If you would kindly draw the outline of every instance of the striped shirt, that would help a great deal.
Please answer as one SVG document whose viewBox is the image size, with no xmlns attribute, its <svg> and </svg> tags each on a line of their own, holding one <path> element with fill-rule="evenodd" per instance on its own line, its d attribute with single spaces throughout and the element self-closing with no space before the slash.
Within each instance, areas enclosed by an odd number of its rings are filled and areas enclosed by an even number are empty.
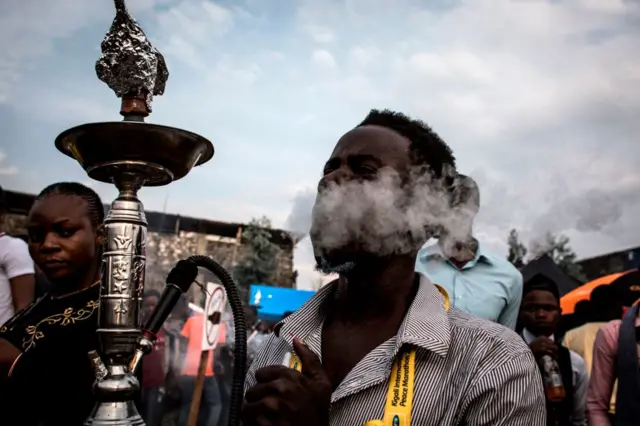
<svg viewBox="0 0 640 426">
<path fill-rule="evenodd" d="M 443 297 L 426 277 L 422 277 L 419 289 L 396 335 L 366 355 L 349 373 L 331 396 L 331 426 L 360 426 L 370 420 L 383 418 L 391 367 L 396 356 L 405 344 L 417 349 L 415 369 L 415 384 L 411 418 L 412 424 L 419 426 L 439 425 L 494 426 L 546 426 L 545 400 L 539 370 L 529 349 L 520 337 L 507 328 L 466 314 L 456 309 L 445 310 Z M 323 323 L 322 305 L 333 293 L 336 287 L 335 283 L 324 287 L 301 308 L 282 322 L 276 332 L 268 338 L 248 372 L 245 390 L 256 384 L 255 371 L 265 366 L 282 364 L 285 358 L 292 350 L 292 335 L 302 339 L 321 360 L 321 335 Z"/>
</svg>

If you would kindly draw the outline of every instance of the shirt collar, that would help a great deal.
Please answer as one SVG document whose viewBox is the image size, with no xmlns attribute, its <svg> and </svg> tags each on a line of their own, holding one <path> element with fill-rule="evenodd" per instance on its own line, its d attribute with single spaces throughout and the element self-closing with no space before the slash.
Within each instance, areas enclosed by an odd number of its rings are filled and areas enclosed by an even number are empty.
<svg viewBox="0 0 640 426">
<path fill-rule="evenodd" d="M 396 335 L 396 350 L 405 344 L 413 345 L 433 352 L 442 357 L 446 356 L 451 340 L 449 319 L 445 308 L 443 296 L 427 277 L 420 274 L 420 283 L 417 293 Z M 337 285 L 337 281 L 323 287 L 301 308 L 279 323 L 275 329 L 275 334 L 291 345 L 294 336 L 306 342 L 307 338 L 312 335 L 316 337 L 323 324 L 322 304 L 333 294 Z"/>
<path fill-rule="evenodd" d="M 523 339 L 524 339 L 527 344 L 529 344 L 538 337 L 535 335 L 525 328 L 524 328 L 522 332 Z M 554 341 L 554 336 L 552 335 L 548 337 L 550 340 Z"/>
<path fill-rule="evenodd" d="M 421 249 L 417 257 L 423 261 L 433 259 L 448 260 L 443 253 L 441 248 L 439 244 L 436 243 L 432 245 Z M 470 268 L 476 264 L 481 261 L 486 263 L 490 265 L 493 263 L 489 256 L 484 248 L 483 244 L 478 241 L 478 244 L 476 254 L 474 258 L 465 264 L 463 269 Z"/>
</svg>

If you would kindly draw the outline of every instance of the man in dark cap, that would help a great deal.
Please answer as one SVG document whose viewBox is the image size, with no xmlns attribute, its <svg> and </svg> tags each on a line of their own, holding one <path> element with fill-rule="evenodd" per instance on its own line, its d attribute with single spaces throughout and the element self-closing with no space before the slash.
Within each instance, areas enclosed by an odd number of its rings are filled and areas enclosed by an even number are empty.
<svg viewBox="0 0 640 426">
<path fill-rule="evenodd" d="M 584 360 L 576 353 L 562 346 L 557 345 L 555 341 L 555 335 L 561 315 L 559 291 L 557 285 L 550 279 L 539 273 L 524 285 L 522 303 L 520 313 L 520 321 L 523 327 L 522 335 L 525 341 L 529 346 L 539 364 L 544 356 L 549 356 L 558 363 L 565 393 L 564 398 L 560 401 L 547 401 L 548 426 L 586 426 L 586 400 L 588 385 L 588 375 Z"/>
</svg>

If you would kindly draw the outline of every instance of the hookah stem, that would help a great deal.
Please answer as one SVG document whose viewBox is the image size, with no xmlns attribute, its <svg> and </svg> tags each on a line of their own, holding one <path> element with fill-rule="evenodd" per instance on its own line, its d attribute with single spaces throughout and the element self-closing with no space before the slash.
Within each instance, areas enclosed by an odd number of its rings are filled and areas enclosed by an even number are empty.
<svg viewBox="0 0 640 426">
<path fill-rule="evenodd" d="M 208 270 L 220 279 L 226 291 L 228 300 L 232 310 L 235 329 L 234 362 L 233 375 L 233 379 L 231 391 L 229 415 L 228 426 L 240 426 L 240 412 L 244 391 L 244 384 L 246 372 L 247 342 L 246 329 L 246 321 L 242 302 L 238 293 L 238 290 L 233 280 L 229 274 L 219 263 L 207 256 L 195 255 L 186 259 L 193 262 L 198 266 Z"/>
</svg>

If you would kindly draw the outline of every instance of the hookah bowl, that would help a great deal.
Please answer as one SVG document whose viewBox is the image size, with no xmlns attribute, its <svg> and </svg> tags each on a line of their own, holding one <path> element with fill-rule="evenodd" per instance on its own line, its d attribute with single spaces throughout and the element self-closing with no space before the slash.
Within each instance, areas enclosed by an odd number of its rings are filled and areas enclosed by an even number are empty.
<svg viewBox="0 0 640 426">
<path fill-rule="evenodd" d="M 102 54 L 96 65 L 97 74 L 122 100 L 120 112 L 124 121 L 85 124 L 66 130 L 57 137 L 55 143 L 58 150 L 76 160 L 93 180 L 115 184 L 120 194 L 111 204 L 104 223 L 105 235 L 100 292 L 98 322 L 99 354 L 90 354 L 97 373 L 97 379 L 94 385 L 96 404 L 85 424 L 89 426 L 145 425 L 133 402 L 140 390 L 140 384 L 129 364 L 134 356 L 141 333 L 141 300 L 144 288 L 145 257 L 147 226 L 143 205 L 136 195 L 141 187 L 166 185 L 187 175 L 193 167 L 205 163 L 213 157 L 214 149 L 210 141 L 196 134 L 180 129 L 147 123 L 143 120 L 150 114 L 152 97 L 163 93 L 169 75 L 163 56 L 151 45 L 141 28 L 128 12 L 123 0 L 115 0 L 116 16 L 110 29 L 102 43 Z"/>
</svg>

